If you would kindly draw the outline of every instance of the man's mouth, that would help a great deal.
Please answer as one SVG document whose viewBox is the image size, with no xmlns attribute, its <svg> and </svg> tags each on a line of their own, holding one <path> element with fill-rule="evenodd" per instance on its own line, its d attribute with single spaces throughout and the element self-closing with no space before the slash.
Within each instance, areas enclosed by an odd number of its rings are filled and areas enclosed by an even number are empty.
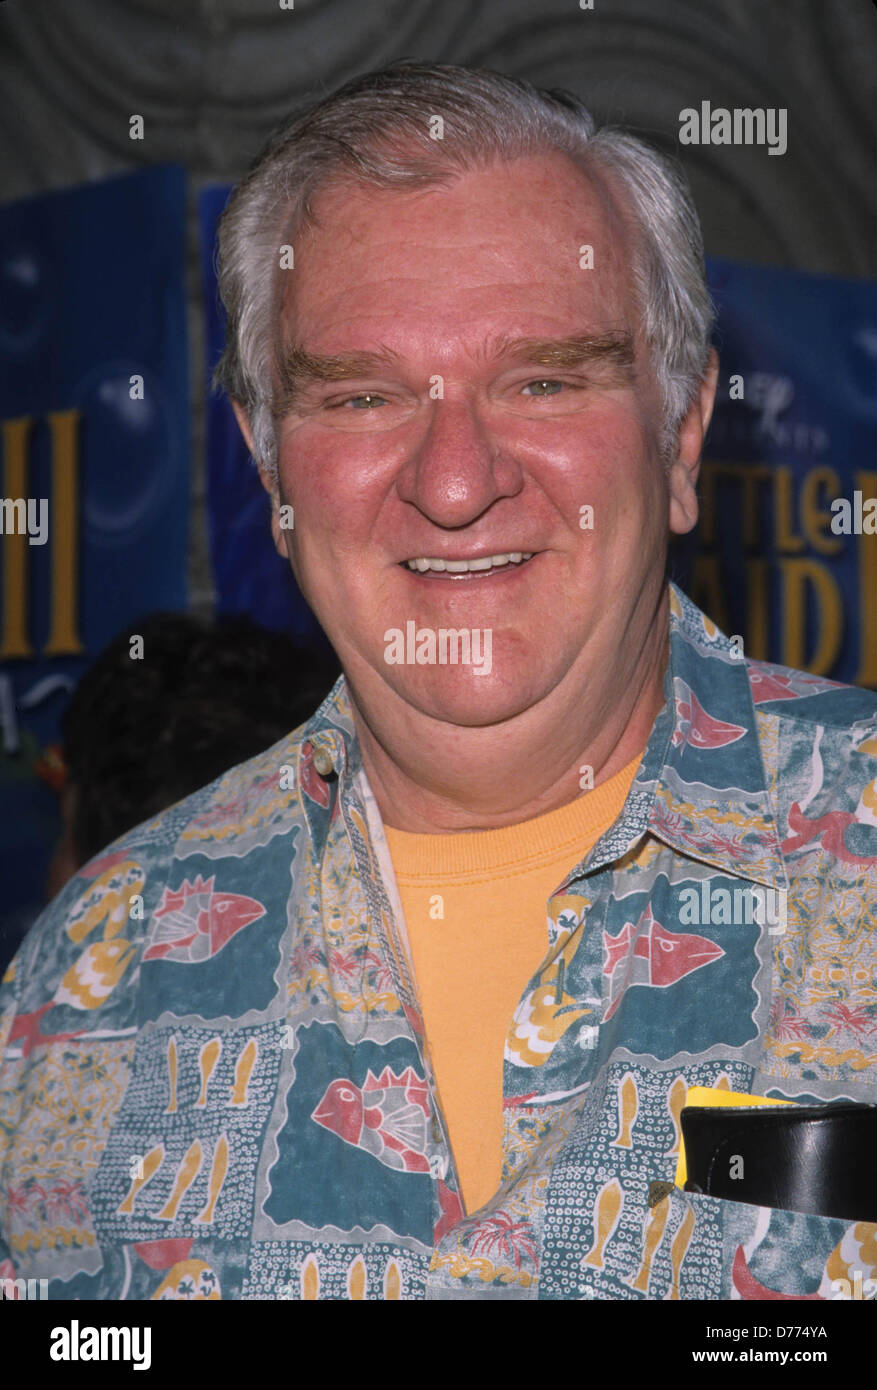
<svg viewBox="0 0 877 1390">
<path fill-rule="evenodd" d="M 531 559 L 535 552 L 514 551 L 467 559 L 449 559 L 426 557 L 417 557 L 401 562 L 403 566 L 414 573 L 423 574 L 434 574 L 452 578 L 463 578 L 473 575 L 489 575 L 500 571 L 519 567 Z"/>
</svg>

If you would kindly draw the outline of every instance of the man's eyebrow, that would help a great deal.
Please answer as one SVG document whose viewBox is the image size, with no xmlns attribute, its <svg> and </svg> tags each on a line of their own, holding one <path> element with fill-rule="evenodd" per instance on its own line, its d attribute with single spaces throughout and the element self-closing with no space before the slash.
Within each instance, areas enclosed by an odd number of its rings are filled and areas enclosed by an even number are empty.
<svg viewBox="0 0 877 1390">
<path fill-rule="evenodd" d="M 398 354 L 387 348 L 370 351 L 352 351 L 329 355 L 314 354 L 296 345 L 290 345 L 284 352 L 280 365 L 281 388 L 279 410 L 289 409 L 300 392 L 312 384 L 340 382 L 371 375 L 381 369 L 399 364 Z"/>
<path fill-rule="evenodd" d="M 591 365 L 602 365 L 626 368 L 635 365 L 635 349 L 632 335 L 627 330 L 612 330 L 601 334 L 580 334 L 555 339 L 527 338 L 510 339 L 503 337 L 496 342 L 494 350 L 498 357 L 506 356 L 525 365 L 530 363 L 550 368 L 568 368 Z"/>
<path fill-rule="evenodd" d="M 506 358 L 519 363 L 550 368 L 571 368 L 588 365 L 629 368 L 636 362 L 633 337 L 627 330 L 612 330 L 601 334 L 580 334 L 557 338 L 513 338 L 503 335 L 489 344 L 488 353 L 499 359 Z M 374 374 L 382 368 L 399 366 L 399 354 L 386 347 L 370 351 L 352 351 L 329 355 L 314 354 L 297 345 L 290 345 L 284 352 L 280 367 L 281 387 L 279 409 L 289 409 L 300 392 L 312 384 L 340 382 Z"/>
</svg>

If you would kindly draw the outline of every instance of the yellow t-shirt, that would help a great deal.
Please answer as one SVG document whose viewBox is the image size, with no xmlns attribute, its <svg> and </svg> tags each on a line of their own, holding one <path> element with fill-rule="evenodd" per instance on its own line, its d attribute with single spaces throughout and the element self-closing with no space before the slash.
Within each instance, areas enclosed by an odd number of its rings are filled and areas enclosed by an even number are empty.
<svg viewBox="0 0 877 1390">
<path fill-rule="evenodd" d="M 639 764 L 639 755 L 612 778 L 563 807 L 517 825 L 486 831 L 434 835 L 416 834 L 385 827 L 407 927 L 420 1004 L 438 1092 L 468 1213 L 483 1207 L 500 1185 L 501 1163 L 503 1059 L 506 1035 L 526 985 L 548 951 L 546 902 L 570 869 L 617 819 Z"/>
</svg>

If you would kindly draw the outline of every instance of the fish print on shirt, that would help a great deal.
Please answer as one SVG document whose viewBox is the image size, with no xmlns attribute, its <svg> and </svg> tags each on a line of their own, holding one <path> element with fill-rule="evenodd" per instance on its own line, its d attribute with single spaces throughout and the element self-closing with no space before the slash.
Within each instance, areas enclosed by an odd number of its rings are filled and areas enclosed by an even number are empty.
<svg viewBox="0 0 877 1390">
<path fill-rule="evenodd" d="M 49 1279 L 49 1298 L 78 1299 L 779 1299 L 855 1297 L 856 1279 L 877 1278 L 877 1227 L 863 1220 L 839 1221 L 700 1197 L 674 1188 L 682 1109 L 693 1085 L 816 1104 L 845 1099 L 877 1103 L 877 695 L 764 663 L 740 660 L 716 626 L 672 584 L 666 695 L 621 814 L 546 903 L 546 962 L 522 990 L 503 1055 L 502 1179 L 483 1209 L 465 1214 L 412 984 L 390 855 L 364 774 L 344 678 L 302 729 L 126 835 L 79 871 L 27 935 L 0 989 L 0 1277 Z M 682 917 L 681 902 L 708 903 L 745 887 L 787 894 L 785 925 Z"/>
<path fill-rule="evenodd" d="M 702 969 L 725 954 L 721 946 L 709 938 L 697 934 L 673 932 L 662 926 L 647 908 L 638 927 L 628 921 L 614 937 L 604 931 L 603 942 L 605 955 L 604 974 L 609 982 L 610 1002 L 604 1016 L 607 1021 L 615 1012 L 625 991 L 636 986 L 666 989 L 694 971 Z"/>
</svg>

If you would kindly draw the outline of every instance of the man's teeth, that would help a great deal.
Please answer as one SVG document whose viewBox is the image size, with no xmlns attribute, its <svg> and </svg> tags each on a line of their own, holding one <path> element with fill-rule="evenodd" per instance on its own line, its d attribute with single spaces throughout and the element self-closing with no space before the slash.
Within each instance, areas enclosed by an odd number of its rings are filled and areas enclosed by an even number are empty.
<svg viewBox="0 0 877 1390">
<path fill-rule="evenodd" d="M 510 564 L 519 564 L 532 557 L 533 552 L 509 552 L 471 560 L 450 560 L 426 558 L 421 557 L 406 561 L 407 568 L 422 573 L 430 570 L 457 573 L 487 570 L 496 567 L 502 567 Z"/>
</svg>

